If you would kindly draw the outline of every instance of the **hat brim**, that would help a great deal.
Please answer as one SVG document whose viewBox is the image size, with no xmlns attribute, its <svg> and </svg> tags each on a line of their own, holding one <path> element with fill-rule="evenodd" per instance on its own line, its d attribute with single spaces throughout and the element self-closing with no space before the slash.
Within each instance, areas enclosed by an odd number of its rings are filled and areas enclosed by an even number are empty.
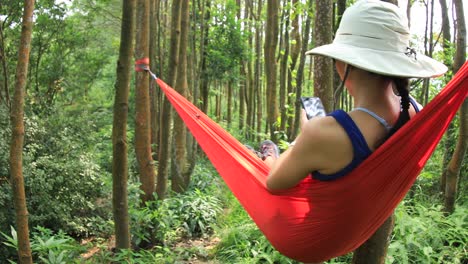
<svg viewBox="0 0 468 264">
<path fill-rule="evenodd" d="M 404 52 L 400 53 L 389 51 L 384 51 L 359 47 L 343 44 L 334 43 L 326 45 L 320 46 L 306 52 L 306 55 L 321 55 L 333 58 L 362 69 L 372 72 L 384 75 L 414 78 L 424 78 L 437 77 L 442 75 L 447 71 L 447 67 L 443 64 L 429 57 L 419 53 L 410 55 L 406 55 Z"/>
</svg>

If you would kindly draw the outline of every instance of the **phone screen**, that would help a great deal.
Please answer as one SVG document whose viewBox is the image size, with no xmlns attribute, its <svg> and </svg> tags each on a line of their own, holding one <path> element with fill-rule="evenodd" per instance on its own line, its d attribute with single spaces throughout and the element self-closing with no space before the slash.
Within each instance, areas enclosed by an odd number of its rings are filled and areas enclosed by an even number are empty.
<svg viewBox="0 0 468 264">
<path fill-rule="evenodd" d="M 301 97 L 301 101 L 302 105 L 306 112 L 308 120 L 316 116 L 325 116 L 326 114 L 324 107 L 319 97 Z"/>
</svg>

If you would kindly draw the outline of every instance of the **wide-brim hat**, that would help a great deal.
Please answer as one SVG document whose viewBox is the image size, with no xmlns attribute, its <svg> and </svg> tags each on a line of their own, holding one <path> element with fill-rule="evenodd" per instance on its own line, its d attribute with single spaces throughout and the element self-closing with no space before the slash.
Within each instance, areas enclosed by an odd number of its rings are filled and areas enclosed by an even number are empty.
<svg viewBox="0 0 468 264">
<path fill-rule="evenodd" d="M 317 47 L 305 53 L 307 54 L 324 55 L 368 71 L 384 75 L 392 76 L 421 78 L 434 77 L 442 75 L 447 71 L 447 67 L 443 64 L 423 54 L 417 53 L 414 49 L 409 46 L 410 34 L 406 14 L 399 8 L 396 5 L 377 0 L 362 0 L 357 2 L 352 6 L 346 9 L 344 13 L 335 37 L 332 44 L 325 45 Z"/>
</svg>

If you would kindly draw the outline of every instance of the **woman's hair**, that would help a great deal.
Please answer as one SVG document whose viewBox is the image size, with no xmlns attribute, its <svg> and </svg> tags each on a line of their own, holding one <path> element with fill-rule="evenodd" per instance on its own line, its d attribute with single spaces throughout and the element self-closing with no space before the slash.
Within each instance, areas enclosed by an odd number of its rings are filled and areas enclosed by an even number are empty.
<svg viewBox="0 0 468 264">
<path fill-rule="evenodd" d="M 393 77 L 392 80 L 394 81 L 396 90 L 401 98 L 400 105 L 401 103 L 401 111 L 398 119 L 390 131 L 387 138 L 391 136 L 406 123 L 410 119 L 409 110 L 410 105 L 409 86 L 409 79 L 407 78 Z"/>
</svg>

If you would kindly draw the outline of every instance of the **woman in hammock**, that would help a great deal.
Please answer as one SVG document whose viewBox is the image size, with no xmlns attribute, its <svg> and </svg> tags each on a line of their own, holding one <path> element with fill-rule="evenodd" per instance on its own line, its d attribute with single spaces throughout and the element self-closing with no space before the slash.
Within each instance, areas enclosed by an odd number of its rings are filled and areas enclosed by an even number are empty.
<svg viewBox="0 0 468 264">
<path fill-rule="evenodd" d="M 326 56 L 333 59 L 338 73 L 344 85 L 354 100 L 354 109 L 347 113 L 341 110 L 335 111 L 324 117 L 317 117 L 307 120 L 303 110 L 301 121 L 301 132 L 294 142 L 294 146 L 279 155 L 276 146 L 270 141 L 266 141 L 260 146 L 265 162 L 272 168 L 267 180 L 267 187 L 271 190 L 287 189 L 296 185 L 311 173 L 318 180 L 334 180 L 346 175 L 355 168 L 414 115 L 418 112 L 418 105 L 409 95 L 409 78 L 428 78 L 442 75 L 447 69 L 444 65 L 422 54 L 417 54 L 409 45 L 410 34 L 405 13 L 395 5 L 375 0 L 362 0 L 346 10 L 343 16 L 335 38 L 332 44 L 321 46 L 310 50 L 306 54 Z"/>
</svg>

